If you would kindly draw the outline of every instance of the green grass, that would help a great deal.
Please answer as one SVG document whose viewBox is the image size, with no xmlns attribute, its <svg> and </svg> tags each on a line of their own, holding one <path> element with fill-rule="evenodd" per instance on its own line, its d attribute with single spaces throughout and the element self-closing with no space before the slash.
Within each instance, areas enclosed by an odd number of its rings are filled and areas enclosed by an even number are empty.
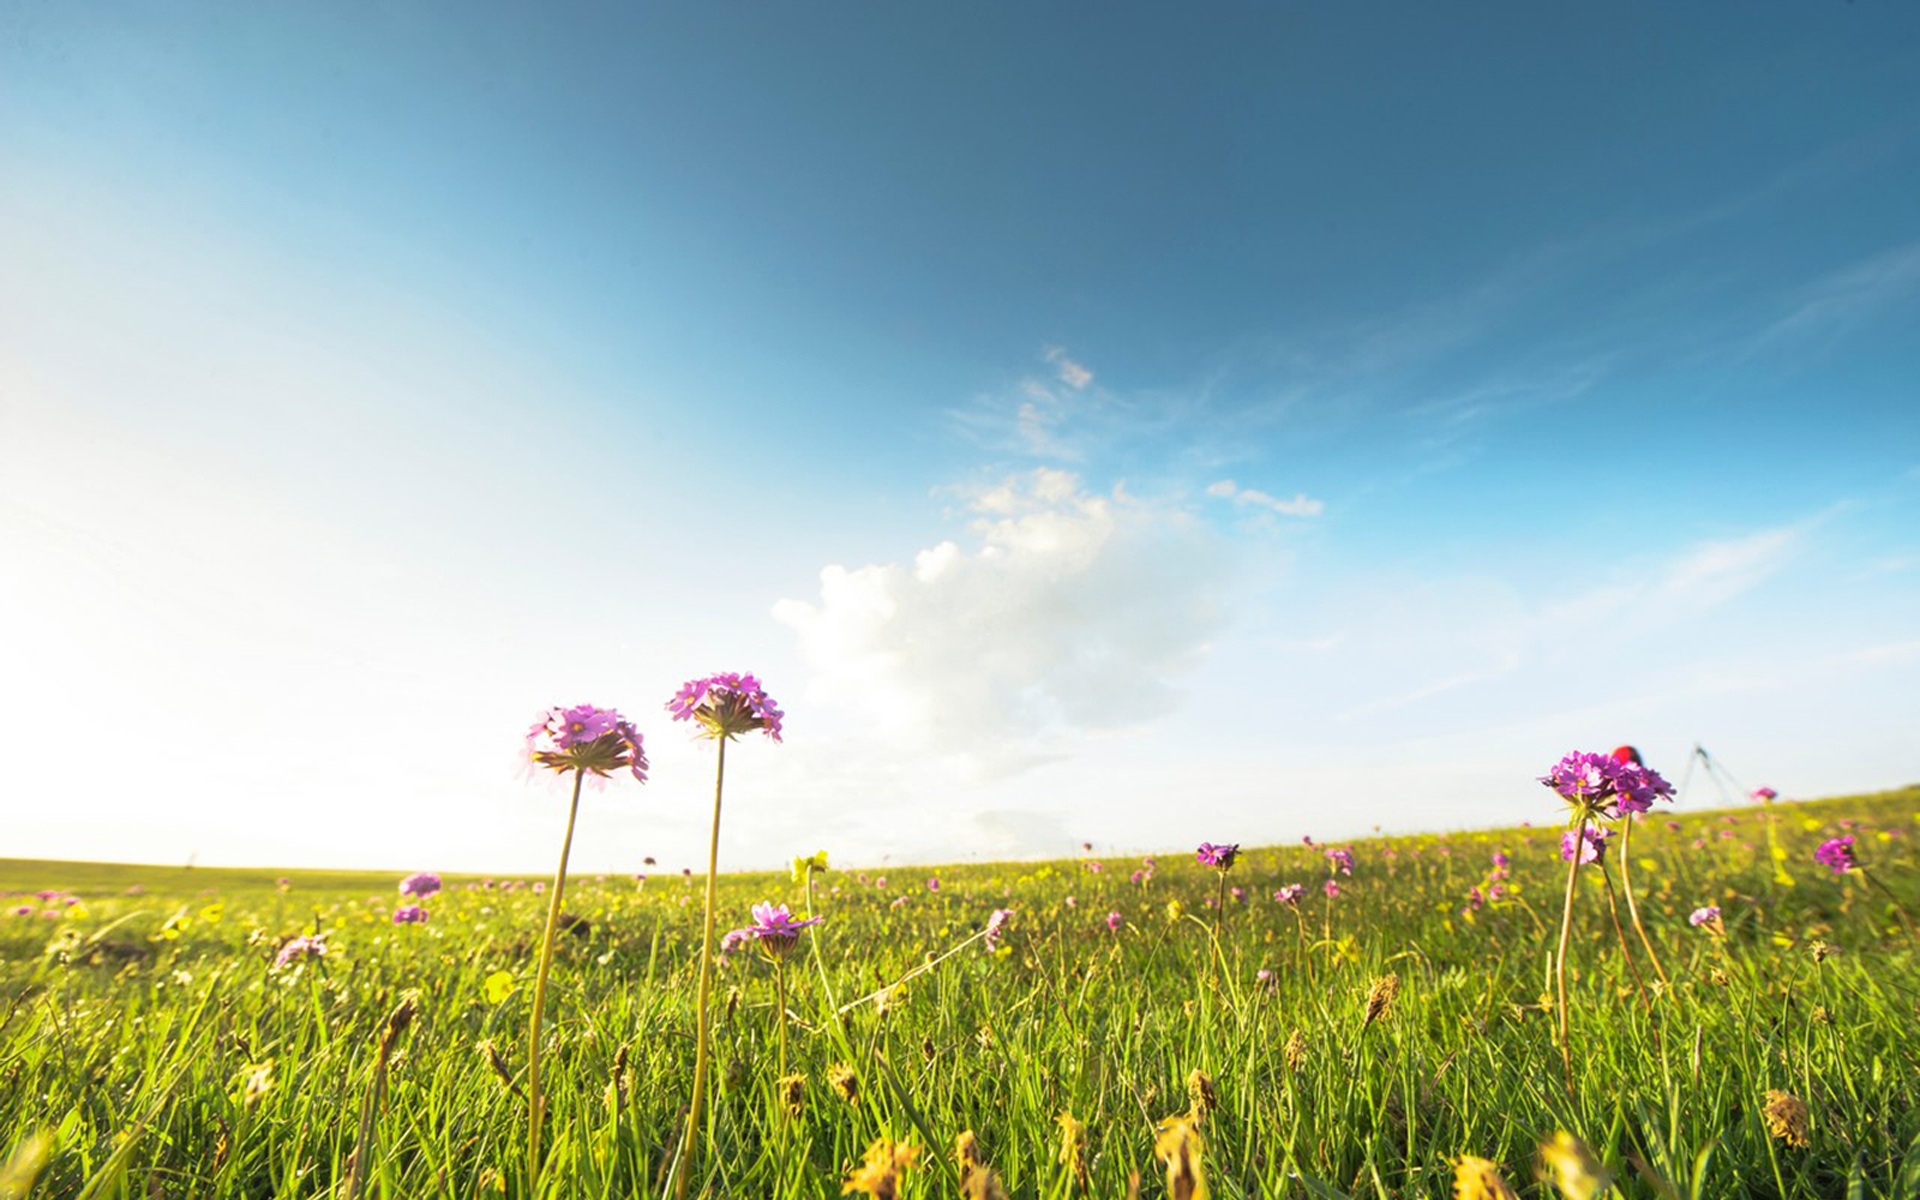
<svg viewBox="0 0 1920 1200">
<path fill-rule="evenodd" d="M 1062 1112 L 1086 1123 L 1089 1196 L 1120 1198 L 1137 1170 L 1145 1197 L 1165 1195 L 1152 1154 L 1156 1123 L 1187 1110 L 1190 1073 L 1212 1077 L 1220 1105 L 1201 1125 L 1213 1197 L 1450 1196 L 1453 1159 L 1466 1152 L 1498 1161 L 1521 1196 L 1555 1195 L 1531 1174 L 1540 1139 L 1566 1128 L 1594 1147 L 1627 1197 L 1920 1197 L 1920 955 L 1886 895 L 1812 865 L 1810 849 L 1850 819 L 1874 876 L 1919 910 L 1920 789 L 1775 807 L 1793 887 L 1774 881 L 1760 809 L 1655 820 L 1636 834 L 1634 883 L 1675 987 L 1644 1006 L 1616 942 L 1598 872 L 1583 871 L 1572 961 L 1574 1096 L 1566 1094 L 1548 1007 L 1562 880 L 1557 827 L 1366 841 L 1329 912 L 1324 857 L 1307 847 L 1249 851 L 1233 870 L 1217 977 L 1210 941 L 1215 874 L 1170 851 L 1145 886 L 1128 882 L 1136 860 L 1108 860 L 1098 875 L 1073 862 L 891 870 L 884 891 L 840 870 L 815 878 L 820 924 L 790 964 L 793 1069 L 807 1078 L 801 1111 L 789 1116 L 777 1093 L 772 968 L 748 953 L 723 965 L 711 1138 L 697 1184 L 719 1197 L 833 1196 L 870 1141 L 884 1134 L 926 1146 L 905 1195 L 953 1196 L 952 1139 L 969 1128 L 1014 1197 L 1082 1195 L 1058 1157 Z M 0 861 L 0 890 L 77 892 L 81 916 L 0 916 L 0 1130 L 53 1136 L 34 1196 L 311 1196 L 343 1194 L 383 1026 L 405 992 L 418 992 L 418 1014 L 399 1039 L 367 1158 L 372 1196 L 524 1195 L 525 1107 L 476 1046 L 492 1040 L 511 1074 L 524 1072 L 526 1011 L 545 896 L 449 883 L 424 927 L 389 924 L 395 875 L 298 872 L 192 870 Z M 593 922 L 560 946 L 548 1008 L 549 1196 L 654 1197 L 692 1072 L 700 889 L 677 878 L 570 880 L 565 908 Z M 911 979 L 886 1009 L 858 1001 L 975 934 L 999 906 L 1019 914 L 1000 955 L 975 944 Z M 753 900 L 805 901 L 786 875 L 724 876 L 722 927 L 743 924 Z M 1807 1101 L 1811 1144 L 1799 1149 L 1769 1137 L 1760 1111 L 1770 1088 Z M 1468 915 L 1461 910 L 1496 848 L 1511 852 L 1517 896 Z M 325 960 L 274 970 L 276 945 L 319 927 L 332 945 Z M 1367 992 L 1389 971 L 1401 984 L 1387 1015 L 1363 1027 Z M 1686 913 L 1708 902 L 1726 911 L 1724 942 L 1687 925 Z M 1310 886 L 1299 918 L 1270 894 L 1292 880 Z M 245 1069 L 271 1061 L 271 1088 L 249 1104 Z M 840 1062 L 858 1079 L 852 1103 L 826 1083 Z M 490 1003 L 485 981 L 504 970 L 518 986 Z M 1292 1069 L 1282 1049 L 1297 1029 L 1306 1054 Z"/>
</svg>

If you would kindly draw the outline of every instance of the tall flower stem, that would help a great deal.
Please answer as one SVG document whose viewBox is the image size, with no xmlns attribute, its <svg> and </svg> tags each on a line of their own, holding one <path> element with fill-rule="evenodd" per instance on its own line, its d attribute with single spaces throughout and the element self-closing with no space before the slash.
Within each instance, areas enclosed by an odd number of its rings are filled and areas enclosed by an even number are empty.
<svg viewBox="0 0 1920 1200">
<path fill-rule="evenodd" d="M 1563 905 L 1563 916 L 1555 960 L 1556 991 L 1558 1010 L 1558 1030 L 1566 1087 L 1570 1097 L 1573 1093 L 1573 1082 L 1570 1057 L 1569 1024 L 1566 982 L 1566 964 L 1570 939 L 1571 923 L 1577 873 L 1584 842 L 1584 835 L 1589 819 L 1584 813 L 1579 820 L 1573 838 Z"/>
<path fill-rule="evenodd" d="M 1226 870 L 1219 870 L 1212 937 L 1214 953 L 1214 987 L 1219 987 L 1224 969 L 1224 947 L 1221 937 L 1225 910 L 1226 888 Z"/>
<path fill-rule="evenodd" d="M 585 770 L 576 769 L 563 845 L 551 892 L 538 969 L 536 976 L 529 1027 L 528 1093 L 530 1120 L 528 1180 L 530 1196 L 537 1196 L 542 1165 L 541 1148 L 545 1098 L 541 1087 L 541 1029 L 547 986 L 554 950 L 554 941 L 560 914 L 567 867 Z"/>
<path fill-rule="evenodd" d="M 675 1197 L 680 1200 L 686 1196 L 698 1144 L 697 1140 L 709 1069 L 709 1004 L 712 981 L 717 908 L 717 858 L 727 737 L 717 737 L 716 779 L 705 896 L 704 932 L 696 1011 L 697 1038 L 695 1072 L 685 1134 L 680 1151 L 680 1169 L 675 1180 Z"/>
<path fill-rule="evenodd" d="M 1635 821 L 1631 813 L 1623 815 L 1624 830 L 1621 843 L 1620 864 L 1622 875 L 1622 889 L 1625 894 L 1630 919 L 1662 984 L 1662 996 L 1671 991 L 1671 982 L 1645 930 L 1638 913 L 1634 890 L 1630 880 L 1630 845 Z"/>
<path fill-rule="evenodd" d="M 1618 917 L 1618 906 L 1610 876 L 1605 868 L 1604 859 L 1599 861 L 1607 891 L 1609 917 L 1622 953 L 1634 982 L 1636 991 L 1644 1006 L 1651 1010 L 1652 1005 L 1642 976 L 1635 962 Z"/>
<path fill-rule="evenodd" d="M 778 1062 L 779 1066 L 778 1077 L 784 1078 L 788 1072 L 788 1035 L 786 963 L 783 956 L 776 961 L 775 967 L 776 979 L 779 1050 Z"/>
</svg>

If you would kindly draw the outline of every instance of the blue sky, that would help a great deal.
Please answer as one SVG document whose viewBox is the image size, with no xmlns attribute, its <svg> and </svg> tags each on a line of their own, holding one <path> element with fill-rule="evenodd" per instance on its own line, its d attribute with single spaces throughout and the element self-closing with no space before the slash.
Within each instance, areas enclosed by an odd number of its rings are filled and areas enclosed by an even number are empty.
<svg viewBox="0 0 1920 1200">
<path fill-rule="evenodd" d="M 0 37 L 0 664 L 7 854 L 537 871 L 551 854 L 557 799 L 514 775 L 516 737 L 541 705 L 591 700 L 640 717 L 656 778 L 590 799 L 579 853 L 591 870 L 697 860 L 710 758 L 661 712 L 683 678 L 755 669 L 790 711 L 790 739 L 733 759 L 726 862 L 764 865 L 817 845 L 862 862 L 1132 849 L 1552 819 L 1533 777 L 1565 749 L 1635 741 L 1676 774 L 1693 742 L 1792 796 L 1913 780 L 1920 617 L 1920 14 L 1903 6 L 1215 5 L 494 7 L 423 5 L 18 7 Z"/>
</svg>

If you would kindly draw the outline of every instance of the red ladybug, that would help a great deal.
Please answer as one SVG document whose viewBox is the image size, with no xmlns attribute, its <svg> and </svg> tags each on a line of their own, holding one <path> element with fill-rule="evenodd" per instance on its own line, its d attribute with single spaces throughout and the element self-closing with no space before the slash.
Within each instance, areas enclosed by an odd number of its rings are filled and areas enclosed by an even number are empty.
<svg viewBox="0 0 1920 1200">
<path fill-rule="evenodd" d="M 1615 748 L 1611 753 L 1612 760 L 1622 763 L 1630 763 L 1640 767 L 1644 765 L 1640 754 L 1635 747 L 1628 745 L 1622 745 Z"/>
</svg>

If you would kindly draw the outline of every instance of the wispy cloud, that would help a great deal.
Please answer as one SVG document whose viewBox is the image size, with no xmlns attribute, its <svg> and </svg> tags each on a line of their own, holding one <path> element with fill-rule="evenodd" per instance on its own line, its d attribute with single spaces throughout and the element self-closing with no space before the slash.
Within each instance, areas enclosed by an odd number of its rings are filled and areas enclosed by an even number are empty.
<svg viewBox="0 0 1920 1200">
<path fill-rule="evenodd" d="M 1311 517 L 1322 515 L 1325 507 L 1324 501 L 1309 497 L 1302 492 L 1287 500 L 1257 489 L 1239 487 L 1231 478 L 1212 483 L 1205 491 L 1208 496 L 1228 500 L 1240 507 L 1258 507 L 1284 516 Z"/>
<path fill-rule="evenodd" d="M 1910 241 L 1878 252 L 1814 279 L 1789 298 L 1791 310 L 1767 326 L 1756 339 L 1760 346 L 1786 340 L 1836 336 L 1912 295 L 1920 286 L 1920 241 Z"/>
</svg>

